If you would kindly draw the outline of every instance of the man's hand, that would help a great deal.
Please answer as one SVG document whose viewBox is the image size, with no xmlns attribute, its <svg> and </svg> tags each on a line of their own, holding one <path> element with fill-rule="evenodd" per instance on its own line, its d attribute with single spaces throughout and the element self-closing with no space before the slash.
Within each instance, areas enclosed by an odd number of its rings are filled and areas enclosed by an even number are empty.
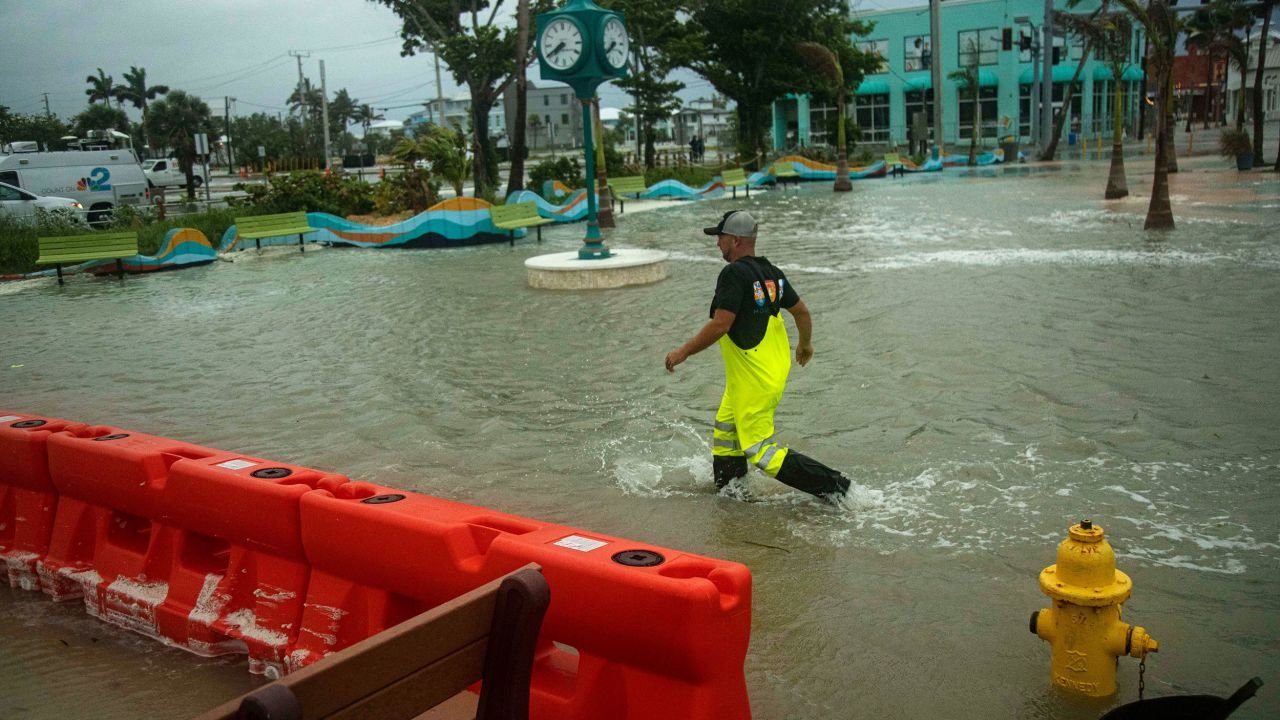
<svg viewBox="0 0 1280 720">
<path fill-rule="evenodd" d="M 800 366 L 804 367 L 811 360 L 814 351 L 811 343 L 798 343 L 796 350 L 796 360 Z"/>
<path fill-rule="evenodd" d="M 676 366 L 682 363 L 687 359 L 688 354 L 679 349 L 668 353 L 665 358 L 665 366 L 667 371 L 673 373 Z"/>
</svg>

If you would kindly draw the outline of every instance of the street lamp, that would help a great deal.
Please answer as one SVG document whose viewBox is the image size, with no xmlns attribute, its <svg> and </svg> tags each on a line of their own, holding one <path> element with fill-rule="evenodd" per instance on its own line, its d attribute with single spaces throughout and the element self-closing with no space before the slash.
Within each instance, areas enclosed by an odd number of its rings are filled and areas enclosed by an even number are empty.
<svg viewBox="0 0 1280 720">
<path fill-rule="evenodd" d="M 1040 44 L 1038 38 L 1039 34 L 1038 29 L 1029 16 L 1021 15 L 1013 18 L 1014 22 L 1020 25 L 1026 25 L 1030 27 L 1029 47 L 1031 54 L 1033 69 L 1033 82 L 1027 111 L 1031 113 L 1031 143 L 1033 147 L 1039 147 L 1041 134 L 1039 117 L 1040 113 L 1036 111 L 1038 100 L 1041 94 L 1040 66 L 1039 60 Z M 1021 38 L 1021 31 L 1018 36 Z"/>
</svg>

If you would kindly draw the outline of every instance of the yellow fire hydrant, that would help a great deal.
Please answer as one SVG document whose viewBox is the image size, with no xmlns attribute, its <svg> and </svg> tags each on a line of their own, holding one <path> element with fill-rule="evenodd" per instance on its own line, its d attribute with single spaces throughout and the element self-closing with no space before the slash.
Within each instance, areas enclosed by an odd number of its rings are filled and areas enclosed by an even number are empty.
<svg viewBox="0 0 1280 720">
<path fill-rule="evenodd" d="M 1129 625 L 1121 621 L 1121 604 L 1131 596 L 1132 583 L 1127 575 L 1115 569 L 1115 554 L 1102 529 L 1086 519 L 1069 528 L 1069 535 L 1057 548 L 1057 563 L 1040 572 L 1040 590 L 1052 599 L 1054 606 L 1032 613 L 1029 630 L 1051 644 L 1051 681 L 1056 686 L 1091 697 L 1106 697 L 1115 693 L 1118 658 L 1125 655 L 1140 658 L 1158 650 L 1158 642 L 1149 636 L 1144 628 Z"/>
</svg>

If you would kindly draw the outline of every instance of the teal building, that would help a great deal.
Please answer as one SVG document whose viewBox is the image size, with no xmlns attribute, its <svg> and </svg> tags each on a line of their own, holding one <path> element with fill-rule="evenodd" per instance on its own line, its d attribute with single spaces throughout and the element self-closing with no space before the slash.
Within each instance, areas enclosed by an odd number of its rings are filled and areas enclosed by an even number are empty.
<svg viewBox="0 0 1280 720">
<path fill-rule="evenodd" d="M 929 5 L 882 11 L 853 10 L 852 15 L 875 26 L 867 35 L 852 38 L 861 49 L 881 56 L 880 72 L 867 75 L 856 90 L 847 110 L 863 131 L 860 147 L 917 147 L 933 138 L 933 111 L 936 94 L 942 103 L 944 143 L 950 146 L 969 142 L 977 124 L 981 144 L 990 147 L 1015 135 L 1024 145 L 1032 140 L 1033 111 L 1040 106 L 1037 98 L 1031 98 L 1035 80 L 1043 71 L 1032 58 L 1042 51 L 1040 33 L 1045 10 L 1043 0 L 957 0 L 941 3 L 941 53 L 931 52 Z M 1063 143 L 1079 138 L 1111 137 L 1114 79 L 1108 64 L 1091 55 L 1084 68 L 1063 131 Z M 773 104 L 773 148 L 778 151 L 817 145 L 834 145 L 835 107 L 815 107 L 808 95 L 788 95 Z M 1127 64 L 1121 76 L 1123 98 L 1120 107 L 1129 136 L 1136 134 L 1139 102 L 1143 101 L 1142 30 L 1135 24 Z M 1057 61 L 1052 70 L 1054 109 L 1059 108 L 1084 50 L 1083 38 L 1057 35 L 1051 44 Z M 970 93 L 947 75 L 976 61 L 979 67 L 980 96 L 976 107 Z M 942 92 L 934 93 L 930 67 L 935 58 L 942 63 Z M 1086 0 L 1069 12 L 1084 15 L 1098 8 L 1097 0 Z M 1055 12 L 1066 12 L 1064 1 L 1055 0 Z"/>
</svg>

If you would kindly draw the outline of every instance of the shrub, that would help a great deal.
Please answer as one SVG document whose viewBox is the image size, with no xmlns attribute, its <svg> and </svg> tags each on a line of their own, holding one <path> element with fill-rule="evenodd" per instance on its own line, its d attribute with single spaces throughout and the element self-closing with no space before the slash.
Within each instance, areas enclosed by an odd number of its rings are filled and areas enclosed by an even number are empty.
<svg viewBox="0 0 1280 720">
<path fill-rule="evenodd" d="M 716 173 L 712 171 L 696 166 L 669 166 L 665 167 L 656 167 L 644 172 L 646 185 L 651 186 L 663 180 L 670 179 L 676 180 L 694 188 L 700 187 L 711 181 Z"/>
<path fill-rule="evenodd" d="M 324 212 L 339 216 L 368 213 L 373 207 L 373 192 L 371 187 L 360 178 L 329 175 L 314 171 L 303 171 L 269 177 L 267 185 L 252 185 L 236 184 L 236 189 L 246 192 L 249 196 L 248 203 L 254 214 L 270 214 L 303 210 L 311 212 Z"/>
<path fill-rule="evenodd" d="M 576 158 L 567 156 L 556 159 L 550 159 L 541 161 L 530 170 L 528 187 L 535 192 L 541 194 L 544 183 L 548 180 L 559 180 L 570 188 L 579 188 L 585 186 L 581 165 Z"/>
<path fill-rule="evenodd" d="M 402 174 L 385 176 L 373 189 L 372 200 L 375 211 L 383 215 L 391 215 L 410 210 L 418 214 L 438 202 L 441 182 L 426 169 L 406 169 Z"/>
</svg>

